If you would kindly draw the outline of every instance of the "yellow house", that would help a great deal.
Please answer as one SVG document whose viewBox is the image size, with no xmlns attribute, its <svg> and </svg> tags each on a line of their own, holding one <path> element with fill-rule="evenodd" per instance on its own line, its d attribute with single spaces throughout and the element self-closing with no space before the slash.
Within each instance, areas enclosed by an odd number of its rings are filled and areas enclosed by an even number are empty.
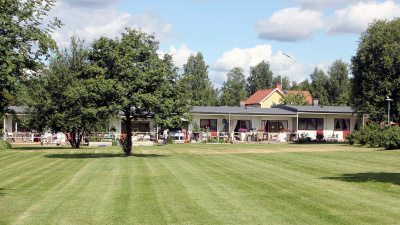
<svg viewBox="0 0 400 225">
<path fill-rule="evenodd" d="M 280 104 L 280 100 L 282 99 L 284 95 L 288 95 L 290 93 L 298 93 L 298 91 L 283 91 L 280 83 L 276 83 L 274 89 L 272 89 L 260 90 L 256 92 L 245 101 L 245 105 L 246 107 L 259 108 L 271 108 L 271 107 L 274 103 L 276 104 Z M 313 99 L 310 94 L 309 91 L 300 91 L 301 94 L 307 96 L 307 100 L 311 103 L 312 103 Z"/>
</svg>

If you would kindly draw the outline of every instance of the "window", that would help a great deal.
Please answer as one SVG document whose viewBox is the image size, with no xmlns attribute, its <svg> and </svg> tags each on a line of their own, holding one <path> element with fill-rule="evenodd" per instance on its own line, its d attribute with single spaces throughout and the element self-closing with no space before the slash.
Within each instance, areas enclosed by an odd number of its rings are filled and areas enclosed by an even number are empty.
<svg viewBox="0 0 400 225">
<path fill-rule="evenodd" d="M 240 128 L 241 129 L 246 129 L 248 132 L 250 129 L 250 120 L 238 120 L 236 126 L 234 130 L 234 132 L 238 132 Z"/>
<path fill-rule="evenodd" d="M 265 132 L 266 131 L 274 133 L 280 132 L 288 129 L 288 121 L 286 120 L 281 121 L 277 120 L 270 120 L 266 121 L 263 121 L 264 125 Z"/>
<path fill-rule="evenodd" d="M 298 124 L 299 130 L 323 130 L 323 118 L 299 118 L 298 120 Z"/>
<path fill-rule="evenodd" d="M 200 128 L 205 129 L 208 127 L 209 127 L 209 131 L 217 131 L 217 119 L 200 119 Z"/>
<path fill-rule="evenodd" d="M 150 122 L 146 121 L 133 121 L 132 120 L 131 125 L 132 132 L 150 132 Z M 121 132 L 125 134 L 126 132 L 127 134 L 126 126 L 124 122 L 121 122 Z"/>
<path fill-rule="evenodd" d="M 350 119 L 335 119 L 334 122 L 334 129 L 339 131 L 350 130 Z"/>
</svg>

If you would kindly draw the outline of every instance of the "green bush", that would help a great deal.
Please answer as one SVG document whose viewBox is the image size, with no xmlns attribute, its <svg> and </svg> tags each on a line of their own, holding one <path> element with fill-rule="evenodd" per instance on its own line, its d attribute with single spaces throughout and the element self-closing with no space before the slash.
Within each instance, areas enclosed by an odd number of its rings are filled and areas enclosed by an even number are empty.
<svg viewBox="0 0 400 225">
<path fill-rule="evenodd" d="M 174 144 L 173 140 L 169 135 L 167 138 L 167 144 Z"/>
<path fill-rule="evenodd" d="M 112 140 L 112 146 L 117 146 L 118 144 L 117 140 Z"/>
<path fill-rule="evenodd" d="M 0 139 L 0 149 L 2 150 L 7 149 L 11 149 L 12 146 L 11 145 L 8 141 L 4 141 L 3 139 Z"/>
<path fill-rule="evenodd" d="M 386 150 L 400 149 L 400 127 L 396 126 L 392 126 L 394 127 L 391 127 L 384 133 L 383 144 Z"/>
<path fill-rule="evenodd" d="M 348 140 L 351 145 L 357 143 L 363 146 L 368 145 L 372 147 L 384 147 L 388 150 L 395 149 L 400 149 L 400 127 L 396 126 L 389 127 L 380 125 L 376 123 L 370 123 L 366 125 L 358 131 L 354 131 L 349 134 L 346 139 Z"/>
</svg>

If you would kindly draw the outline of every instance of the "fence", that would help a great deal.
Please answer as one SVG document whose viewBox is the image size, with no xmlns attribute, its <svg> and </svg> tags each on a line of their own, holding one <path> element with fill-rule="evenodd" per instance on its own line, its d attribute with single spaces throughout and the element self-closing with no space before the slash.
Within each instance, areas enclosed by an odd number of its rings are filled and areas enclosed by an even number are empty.
<svg viewBox="0 0 400 225">
<path fill-rule="evenodd" d="M 65 135 L 61 133 L 54 134 L 50 133 L 40 134 L 42 133 L 26 132 L 8 132 L 3 135 L 3 140 L 6 140 L 11 143 L 62 143 L 66 142 L 65 139 Z"/>
</svg>

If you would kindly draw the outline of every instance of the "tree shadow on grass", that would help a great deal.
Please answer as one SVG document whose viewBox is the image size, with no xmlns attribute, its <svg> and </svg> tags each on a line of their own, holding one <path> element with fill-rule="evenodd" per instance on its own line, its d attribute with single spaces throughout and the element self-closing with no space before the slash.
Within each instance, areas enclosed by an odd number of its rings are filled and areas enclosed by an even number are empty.
<svg viewBox="0 0 400 225">
<path fill-rule="evenodd" d="M 56 150 L 72 149 L 71 146 L 40 146 L 42 145 L 34 146 L 23 146 L 13 145 L 11 149 L 9 150 L 25 150 L 29 151 L 34 150 L 51 150 L 58 149 Z"/>
<path fill-rule="evenodd" d="M 341 175 L 343 176 L 337 177 L 324 177 L 320 179 L 326 179 L 339 180 L 349 182 L 356 182 L 360 183 L 365 182 L 371 182 L 390 183 L 396 185 L 400 185 L 400 173 L 391 173 L 381 172 L 377 173 L 370 172 L 368 173 L 345 174 Z"/>
<path fill-rule="evenodd" d="M 50 158 L 72 159 L 76 159 L 95 158 L 116 158 L 125 157 L 127 156 L 123 153 L 74 153 L 70 154 L 49 154 L 45 155 L 45 157 Z M 147 154 L 132 154 L 132 156 L 137 157 L 146 157 L 151 158 L 162 157 L 166 157 L 170 155 Z"/>
<path fill-rule="evenodd" d="M 0 188 L 0 196 L 4 196 L 5 195 L 5 191 L 8 189 Z M 9 188 L 8 190 L 10 190 Z"/>
<path fill-rule="evenodd" d="M 96 158 L 113 158 L 122 157 L 126 156 L 123 154 L 117 153 L 119 154 L 113 153 L 73 153 L 71 154 L 50 154 L 44 155 L 44 157 L 51 158 L 58 158 L 69 159 Z"/>
</svg>

